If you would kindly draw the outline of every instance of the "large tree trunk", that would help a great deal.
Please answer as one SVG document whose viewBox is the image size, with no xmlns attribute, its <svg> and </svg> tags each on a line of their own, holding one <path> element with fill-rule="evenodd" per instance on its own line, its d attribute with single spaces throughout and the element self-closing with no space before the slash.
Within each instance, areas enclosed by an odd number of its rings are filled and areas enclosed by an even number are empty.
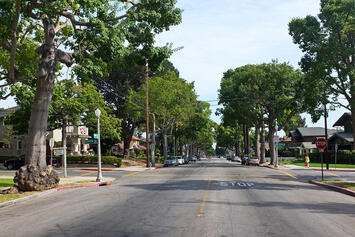
<svg viewBox="0 0 355 237">
<path fill-rule="evenodd" d="M 43 20 L 44 32 L 44 44 L 36 50 L 37 53 L 41 53 L 42 56 L 39 65 L 39 69 L 37 81 L 37 87 L 33 104 L 29 123 L 28 140 L 26 150 L 26 166 L 23 166 L 16 174 L 14 179 L 15 183 L 15 187 L 22 191 L 38 191 L 55 187 L 59 184 L 59 178 L 57 172 L 50 167 L 46 167 L 46 139 L 48 115 L 50 103 L 53 94 L 53 90 L 55 79 L 55 74 L 58 61 L 62 62 L 62 58 L 71 59 L 71 57 L 60 51 L 55 48 L 55 23 L 48 17 Z"/>
<path fill-rule="evenodd" d="M 266 162 L 265 159 L 265 128 L 264 121 L 262 121 L 261 124 L 261 143 L 260 154 L 261 152 L 260 157 L 260 162 L 258 163 L 262 164 Z"/>
<path fill-rule="evenodd" d="M 241 146 L 240 148 L 241 142 L 239 135 L 235 143 L 235 152 L 236 156 L 239 156 L 240 158 L 240 150 Z"/>
<path fill-rule="evenodd" d="M 255 128 L 255 146 L 256 156 L 259 161 L 260 161 L 260 128 L 259 123 L 256 123 Z"/>
<path fill-rule="evenodd" d="M 273 140 L 275 129 L 272 122 L 270 122 L 268 128 L 269 128 L 269 132 L 268 137 L 269 137 L 268 141 L 269 139 L 270 155 L 270 165 L 274 165 L 275 157 L 275 145 Z"/>
</svg>

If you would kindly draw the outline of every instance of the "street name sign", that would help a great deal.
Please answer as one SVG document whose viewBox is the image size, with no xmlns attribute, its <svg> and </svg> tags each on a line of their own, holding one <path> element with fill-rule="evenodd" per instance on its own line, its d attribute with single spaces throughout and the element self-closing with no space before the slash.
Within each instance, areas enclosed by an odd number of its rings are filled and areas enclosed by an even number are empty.
<svg viewBox="0 0 355 237">
<path fill-rule="evenodd" d="M 97 144 L 97 139 L 89 139 L 85 141 L 85 144 Z"/>
<path fill-rule="evenodd" d="M 94 133 L 94 137 L 93 135 L 94 139 L 98 139 L 98 134 L 96 133 Z"/>
<path fill-rule="evenodd" d="M 316 145 L 320 152 L 324 152 L 324 150 L 327 146 L 328 144 L 326 139 L 324 138 L 318 138 L 316 141 Z"/>
<path fill-rule="evenodd" d="M 55 156 L 62 155 L 64 155 L 64 148 L 62 147 L 58 148 L 55 148 L 53 149 L 54 153 Z"/>
</svg>

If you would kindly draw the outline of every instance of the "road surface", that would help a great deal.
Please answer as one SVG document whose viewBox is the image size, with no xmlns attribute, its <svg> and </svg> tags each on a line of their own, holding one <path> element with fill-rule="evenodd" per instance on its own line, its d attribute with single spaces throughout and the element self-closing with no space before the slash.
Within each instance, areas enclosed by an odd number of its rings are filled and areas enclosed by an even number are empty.
<svg viewBox="0 0 355 237">
<path fill-rule="evenodd" d="M 343 236 L 355 236 L 355 198 L 310 184 L 306 182 L 308 177 L 320 175 L 313 171 L 275 170 L 267 168 L 243 166 L 239 164 L 217 159 L 211 161 L 207 160 L 183 166 L 164 168 L 150 171 L 130 173 L 119 178 L 115 184 L 105 187 L 76 189 L 57 192 L 43 197 L 0 209 L 1 236 L 144 236 L 161 237 L 170 236 L 214 236 L 218 237 L 247 236 Z"/>
</svg>

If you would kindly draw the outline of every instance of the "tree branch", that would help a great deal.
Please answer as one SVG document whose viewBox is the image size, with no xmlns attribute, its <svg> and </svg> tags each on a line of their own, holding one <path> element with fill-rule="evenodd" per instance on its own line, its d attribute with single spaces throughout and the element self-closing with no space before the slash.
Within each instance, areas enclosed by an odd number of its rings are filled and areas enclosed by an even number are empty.
<svg viewBox="0 0 355 237">
<path fill-rule="evenodd" d="M 66 21 L 64 24 L 60 24 L 60 23 L 59 21 L 55 28 L 55 33 L 59 32 L 59 31 L 67 26 L 69 22 L 69 21 L 68 17 Z"/>
<path fill-rule="evenodd" d="M 59 49 L 56 49 L 56 58 L 59 62 L 64 63 L 66 66 L 71 67 L 74 62 L 74 60 L 72 56 L 72 53 L 68 53 L 63 51 Z"/>
<path fill-rule="evenodd" d="M 16 8 L 14 18 L 11 24 L 10 30 L 11 40 L 10 58 L 9 63 L 9 73 L 8 80 L 11 81 L 9 82 L 14 81 L 14 76 L 16 52 L 17 46 L 17 34 L 16 34 L 18 22 L 19 20 L 21 7 L 20 0 L 16 0 L 15 7 Z"/>
</svg>

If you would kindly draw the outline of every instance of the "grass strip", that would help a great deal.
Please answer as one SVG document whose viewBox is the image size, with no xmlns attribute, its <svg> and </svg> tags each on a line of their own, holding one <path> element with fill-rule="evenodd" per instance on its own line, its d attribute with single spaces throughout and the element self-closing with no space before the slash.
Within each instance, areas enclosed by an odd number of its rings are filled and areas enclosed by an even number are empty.
<svg viewBox="0 0 355 237">
<path fill-rule="evenodd" d="M 5 202 L 10 201 L 21 198 L 32 195 L 37 193 L 39 192 L 23 192 L 25 193 L 13 194 L 0 194 L 0 203 L 1 203 Z"/>
<path fill-rule="evenodd" d="M 355 191 L 355 182 L 339 181 L 320 181 L 323 183 L 329 184 L 340 187 L 349 189 Z"/>
<path fill-rule="evenodd" d="M 334 168 L 355 168 L 355 165 L 347 164 L 337 164 L 335 167 L 335 164 L 329 164 L 329 167 L 333 169 Z M 282 164 L 291 164 L 299 166 L 304 166 L 304 162 L 302 161 L 296 160 L 298 161 L 281 161 Z M 321 163 L 310 163 L 310 167 L 319 168 L 321 167 Z M 323 163 L 323 167 L 327 166 L 326 165 L 326 163 Z"/>
<path fill-rule="evenodd" d="M 0 188 L 5 188 L 10 187 L 14 185 L 13 179 L 5 178 L 0 178 Z"/>
</svg>

